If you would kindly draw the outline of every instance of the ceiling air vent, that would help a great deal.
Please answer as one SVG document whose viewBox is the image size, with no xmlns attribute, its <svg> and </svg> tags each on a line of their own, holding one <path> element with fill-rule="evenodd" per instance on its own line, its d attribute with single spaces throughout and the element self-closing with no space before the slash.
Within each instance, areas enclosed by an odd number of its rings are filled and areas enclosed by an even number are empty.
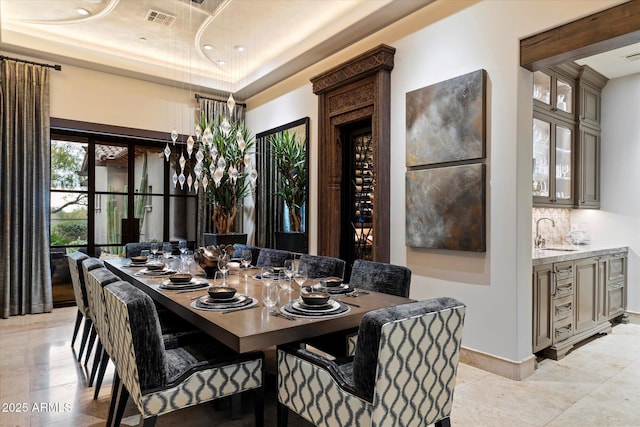
<svg viewBox="0 0 640 427">
<path fill-rule="evenodd" d="M 624 58 L 628 61 L 636 61 L 640 60 L 640 52 L 639 52 L 624 56 Z"/>
<path fill-rule="evenodd" d="M 145 19 L 150 22 L 161 24 L 165 26 L 171 26 L 176 19 L 176 16 L 163 12 L 151 9 L 149 9 L 146 15 Z"/>
</svg>

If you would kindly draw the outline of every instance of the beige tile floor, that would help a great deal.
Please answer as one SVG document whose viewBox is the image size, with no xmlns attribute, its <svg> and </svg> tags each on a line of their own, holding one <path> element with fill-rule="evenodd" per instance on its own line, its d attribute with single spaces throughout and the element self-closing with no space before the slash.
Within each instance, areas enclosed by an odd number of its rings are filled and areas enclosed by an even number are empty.
<svg viewBox="0 0 640 427">
<path fill-rule="evenodd" d="M 512 381 L 464 364 L 460 364 L 452 418 L 452 426 L 640 426 L 640 324 L 616 325 L 612 334 L 591 340 L 559 361 L 542 360 L 535 374 L 523 381 Z M 113 367 L 109 368 L 98 400 L 93 400 L 93 388 L 84 387 L 85 371 L 75 360 L 70 341 L 76 308 L 62 308 L 50 314 L 14 317 L 0 321 L 0 426 L 103 426 L 106 420 L 110 396 Z M 244 427 L 253 425 L 252 402 L 250 398 L 244 405 L 241 420 L 231 420 L 228 411 L 207 403 L 158 418 L 157 426 L 201 426 Z M 265 424 L 275 426 L 275 395 L 271 392 L 266 395 Z M 127 408 L 123 425 L 137 425 L 140 417 L 132 405 Z M 290 426 L 307 425 L 301 419 L 290 415 Z M 26 412 L 18 413 L 15 404 L 26 404 Z"/>
</svg>

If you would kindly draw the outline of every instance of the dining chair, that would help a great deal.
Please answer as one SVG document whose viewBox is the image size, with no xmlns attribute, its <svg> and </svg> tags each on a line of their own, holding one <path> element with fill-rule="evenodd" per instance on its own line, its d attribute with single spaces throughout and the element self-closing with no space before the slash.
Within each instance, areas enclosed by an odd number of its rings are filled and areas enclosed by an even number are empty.
<svg viewBox="0 0 640 427">
<path fill-rule="evenodd" d="M 108 284 L 105 289 L 105 299 L 111 327 L 111 338 L 114 351 L 116 369 L 107 425 L 119 426 L 127 400 L 130 396 L 143 417 L 140 425 L 153 426 L 157 417 L 176 410 L 247 391 L 253 390 L 255 399 L 255 424 L 262 427 L 264 423 L 264 355 L 259 352 L 239 354 L 210 337 L 192 342 L 188 345 L 170 349 L 166 348 L 163 341 L 159 319 L 153 302 L 147 294 L 124 280 Z"/>
<path fill-rule="evenodd" d="M 95 378 L 94 400 L 97 399 L 108 363 L 113 353 L 111 346 L 109 323 L 104 300 L 104 286 L 119 280 L 117 276 L 107 269 L 103 267 L 91 270 L 87 272 L 87 288 L 91 310 L 94 314 L 94 327 L 96 328 L 98 337 L 95 356 L 89 379 L 89 386 L 92 386 Z"/>
<path fill-rule="evenodd" d="M 300 262 L 305 263 L 307 267 L 308 278 L 337 277 L 343 280 L 346 263 L 344 260 L 332 257 L 303 254 L 300 258 Z"/>
<path fill-rule="evenodd" d="M 411 280 L 411 270 L 407 267 L 385 263 L 356 259 L 353 265 L 349 280 L 349 284 L 357 288 L 379 292 L 404 297 L 409 297 Z"/>
<path fill-rule="evenodd" d="M 87 366 L 90 356 L 91 356 L 94 344 L 97 340 L 97 331 L 95 325 L 95 314 L 91 309 L 91 302 L 89 296 L 89 291 L 87 288 L 87 277 L 88 271 L 104 267 L 104 263 L 100 260 L 98 258 L 90 257 L 91 258 L 82 260 L 79 266 L 79 275 L 84 279 L 85 289 L 87 296 L 87 302 L 88 312 L 92 321 L 92 325 L 85 355 L 84 365 Z M 94 354 L 94 358 L 99 355 Z"/>
<path fill-rule="evenodd" d="M 293 254 L 289 251 L 276 249 L 266 248 L 262 248 L 255 263 L 256 267 L 284 267 L 284 260 L 293 258 Z"/>
<path fill-rule="evenodd" d="M 242 256 L 242 250 L 250 250 L 252 254 L 252 264 L 255 264 L 257 262 L 260 252 L 262 248 L 256 246 L 245 244 L 241 244 L 237 243 L 233 245 L 234 251 L 231 257 L 235 259 L 240 259 Z"/>
<path fill-rule="evenodd" d="M 432 425 L 449 426 L 466 309 L 464 304 L 452 298 L 443 297 L 375 310 L 364 315 L 361 322 L 355 355 L 351 358 L 332 360 L 292 344 L 278 346 L 278 364 L 277 385 L 278 405 L 277 409 L 278 427 L 287 426 L 288 411 L 293 411 L 316 426 L 395 426 L 412 427 Z"/>
<path fill-rule="evenodd" d="M 73 349 L 82 322 L 84 321 L 83 331 L 77 360 L 80 362 L 91 331 L 93 327 L 91 316 L 89 312 L 86 289 L 82 272 L 82 262 L 90 256 L 78 251 L 67 256 L 71 278 L 74 296 L 77 308 L 77 314 L 72 337 L 71 346 Z M 95 339 L 95 334 L 92 338 Z"/>
</svg>

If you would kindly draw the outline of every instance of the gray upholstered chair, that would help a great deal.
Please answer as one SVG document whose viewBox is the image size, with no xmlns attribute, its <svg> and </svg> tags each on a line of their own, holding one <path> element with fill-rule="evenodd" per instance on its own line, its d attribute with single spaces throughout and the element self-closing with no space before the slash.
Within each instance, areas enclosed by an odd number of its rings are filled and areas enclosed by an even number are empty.
<svg viewBox="0 0 640 427">
<path fill-rule="evenodd" d="M 127 400 L 130 396 L 143 417 L 143 426 L 154 426 L 157 416 L 183 408 L 250 390 L 255 391 L 255 424 L 263 426 L 263 413 L 264 355 L 258 352 L 239 354 L 213 339 L 199 340 L 187 346 L 168 349 L 164 346 L 159 320 L 153 302 L 149 296 L 127 282 L 119 281 L 105 287 L 105 296 L 110 324 L 116 370 L 111 403 L 107 425 L 119 426 Z"/>
<path fill-rule="evenodd" d="M 268 248 L 262 248 L 256 261 L 255 264 L 258 267 L 283 267 L 285 259 L 292 259 L 294 255 L 290 252 L 285 250 L 272 249 Z"/>
<path fill-rule="evenodd" d="M 130 258 L 133 256 L 139 256 L 142 250 L 150 250 L 151 244 L 153 242 L 132 242 L 125 244 L 125 257 Z M 166 244 L 171 242 L 157 242 L 160 246 L 160 254 L 162 251 L 162 245 Z M 175 255 L 179 254 L 179 250 L 174 247 L 173 250 L 173 254 Z"/>
<path fill-rule="evenodd" d="M 350 284 L 355 287 L 409 298 L 411 278 L 411 270 L 406 267 L 385 263 L 356 259 L 353 265 L 349 280 Z"/>
<path fill-rule="evenodd" d="M 237 243 L 233 245 L 234 251 L 231 258 L 240 259 L 242 256 L 242 250 L 250 250 L 252 253 L 252 264 L 255 264 L 257 262 L 261 249 L 260 247 L 250 245 L 246 244 L 241 244 Z"/>
<path fill-rule="evenodd" d="M 361 322 L 355 355 L 351 358 L 331 360 L 293 345 L 278 347 L 277 364 L 278 426 L 287 426 L 288 410 L 293 411 L 317 426 L 399 426 L 408 427 L 432 425 L 449 427 L 465 313 L 465 305 L 453 298 L 437 298 L 371 311 L 364 316 Z"/>
<path fill-rule="evenodd" d="M 74 346 L 82 322 L 84 319 L 84 326 L 77 360 L 81 361 L 84 350 L 92 328 L 92 319 L 89 312 L 87 295 L 84 280 L 84 275 L 82 272 L 82 261 L 90 257 L 82 252 L 76 252 L 67 256 L 69 265 L 69 269 L 71 277 L 74 296 L 77 308 L 77 315 L 71 342 L 71 346 Z M 93 337 L 95 340 L 95 333 Z"/>
<path fill-rule="evenodd" d="M 113 352 L 111 347 L 109 324 L 109 320 L 107 316 L 103 289 L 107 284 L 115 282 L 119 280 L 117 276 L 102 266 L 86 272 L 86 282 L 89 300 L 90 309 L 94 315 L 94 326 L 97 332 L 98 338 L 94 360 L 89 379 L 89 386 L 93 385 L 94 378 L 96 380 L 94 394 L 94 399 L 97 399 L 108 363 Z M 83 266 L 90 266 L 93 262 L 89 259 L 83 262 Z"/>
<path fill-rule="evenodd" d="M 307 265 L 308 278 L 335 277 L 344 278 L 344 274 L 346 263 L 344 260 L 337 258 L 325 256 L 321 256 L 302 254 L 299 261 Z"/>
</svg>

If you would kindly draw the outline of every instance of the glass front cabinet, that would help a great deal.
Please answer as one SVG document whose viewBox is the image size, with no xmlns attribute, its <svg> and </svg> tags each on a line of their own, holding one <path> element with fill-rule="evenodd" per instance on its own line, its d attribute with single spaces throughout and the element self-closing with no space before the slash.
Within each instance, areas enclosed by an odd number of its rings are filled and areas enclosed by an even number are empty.
<svg viewBox="0 0 640 427">
<path fill-rule="evenodd" d="M 564 122 L 553 117 L 534 112 L 533 127 L 533 171 L 532 192 L 534 205 L 538 206 L 559 205 L 573 205 L 573 152 L 574 128 L 573 124 Z"/>
</svg>

